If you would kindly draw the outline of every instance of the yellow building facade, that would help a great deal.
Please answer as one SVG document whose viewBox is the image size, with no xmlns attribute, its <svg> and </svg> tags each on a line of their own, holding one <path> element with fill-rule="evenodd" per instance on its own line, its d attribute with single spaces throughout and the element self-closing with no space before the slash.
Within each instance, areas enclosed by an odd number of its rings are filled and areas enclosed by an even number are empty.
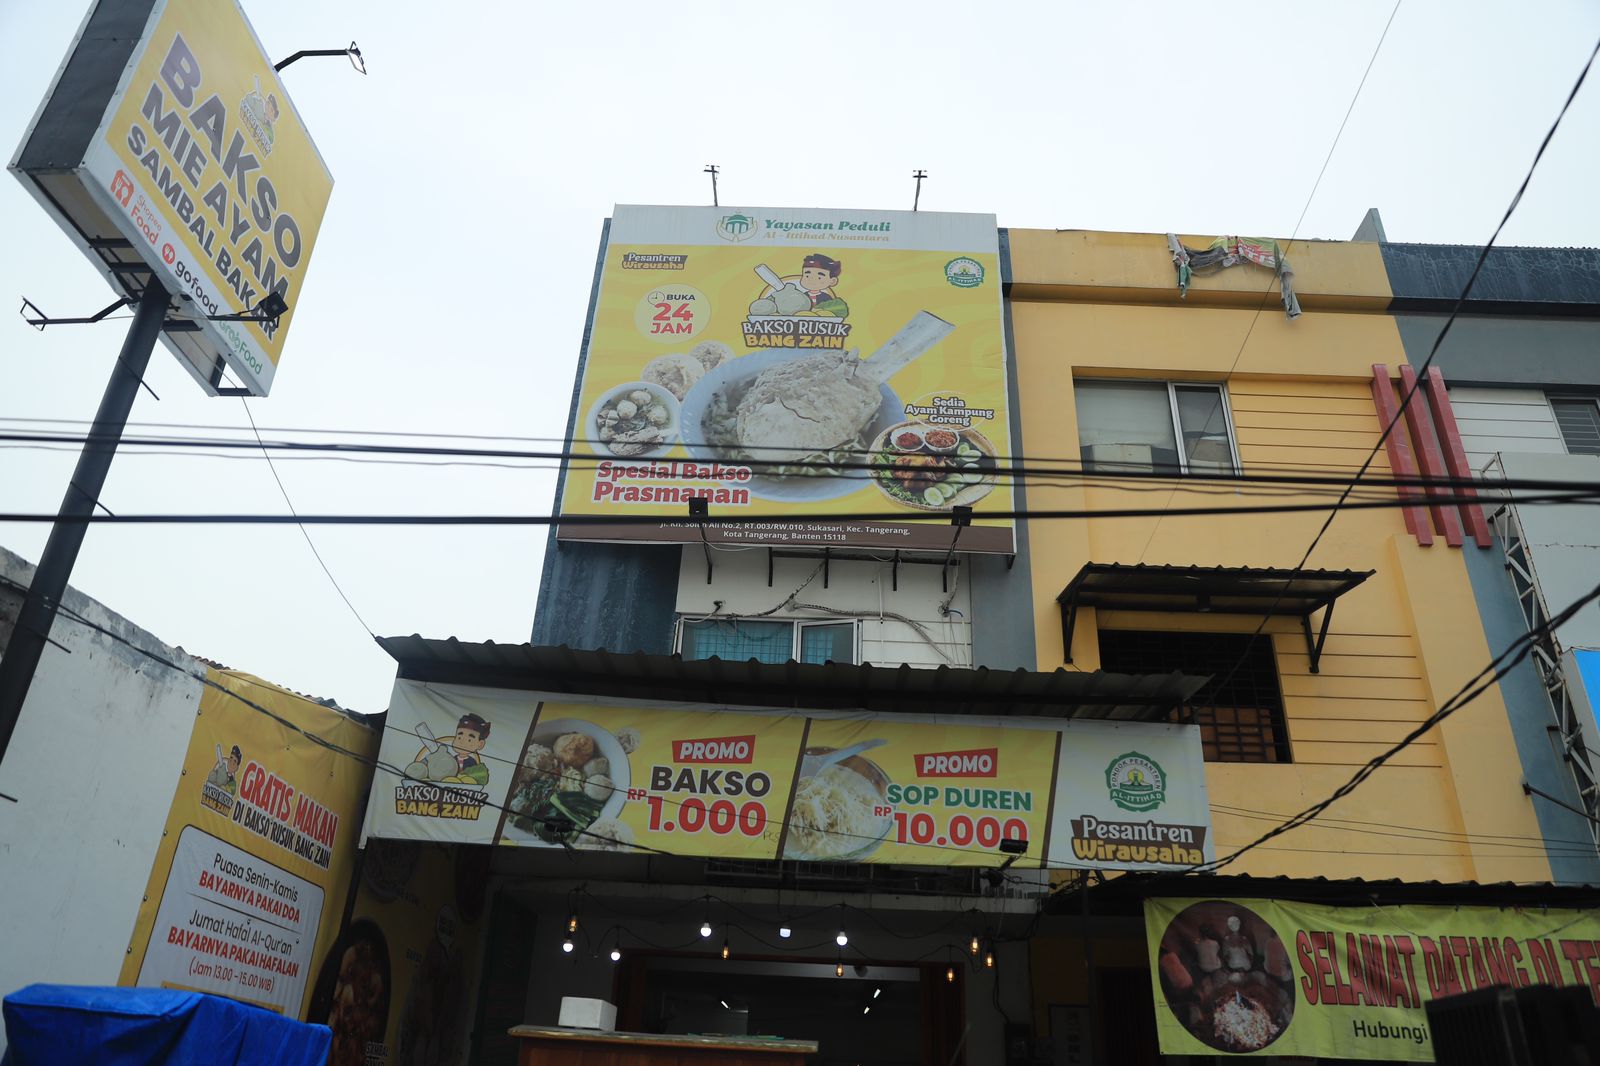
<svg viewBox="0 0 1600 1066">
<path fill-rule="evenodd" d="M 1296 242 L 1284 248 L 1303 315 L 1286 318 L 1273 271 L 1247 264 L 1196 279 L 1181 300 L 1167 238 L 1161 234 L 1010 230 L 1010 311 L 1021 425 L 1020 451 L 1026 457 L 1090 459 L 1079 413 L 1092 413 L 1107 382 L 1163 382 L 1220 388 L 1230 447 L 1247 479 L 1252 473 L 1351 478 L 1378 444 L 1382 426 L 1373 398 L 1374 363 L 1394 369 L 1407 363 L 1378 244 L 1360 242 Z M 1483 668 L 1500 649 L 1485 637 L 1462 553 L 1488 549 L 1436 539 L 1428 547 L 1409 531 L 1401 510 L 1342 509 L 1304 566 L 1373 574 L 1338 600 L 1316 672 L 1300 618 L 1272 617 L 1257 646 L 1269 643 L 1280 701 L 1272 755 L 1241 761 L 1209 750 L 1205 768 L 1219 858 L 1332 792 L 1367 761 L 1400 741 Z M 1039 670 L 1102 667 L 1102 645 L 1108 633 L 1124 645 L 1156 649 L 1144 673 L 1172 668 L 1160 660 L 1163 637 L 1128 644 L 1129 634 L 1252 634 L 1262 617 L 1255 615 L 1080 608 L 1073 626 L 1069 663 L 1058 596 L 1087 564 L 1294 569 L 1328 516 L 1339 487 L 1266 486 L 1253 481 L 1188 477 L 1027 477 L 1026 506 L 1030 512 L 1085 512 L 1087 516 L 1028 523 L 1033 609 Z M 1547 882 L 1552 876 L 1530 800 L 1524 794 L 1506 703 L 1495 686 L 1402 751 L 1316 821 L 1253 850 L 1227 868 L 1228 874 L 1447 882 Z M 1267 514 L 1226 512 L 1266 503 L 1314 505 L 1312 510 Z M 1380 447 L 1369 471 L 1389 477 L 1387 450 Z M 1166 512 L 1148 517 L 1104 517 L 1128 509 Z M 1353 501 L 1381 498 L 1392 488 L 1357 492 Z M 1212 238 L 1179 236 L 1188 248 L 1204 248 Z M 1224 514 L 1177 514 L 1184 509 L 1221 508 Z"/>
</svg>

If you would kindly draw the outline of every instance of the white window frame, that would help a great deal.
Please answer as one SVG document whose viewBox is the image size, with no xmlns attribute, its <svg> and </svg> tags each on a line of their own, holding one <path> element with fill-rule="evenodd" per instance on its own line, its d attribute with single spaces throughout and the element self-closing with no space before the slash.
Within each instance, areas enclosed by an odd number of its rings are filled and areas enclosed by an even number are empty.
<svg viewBox="0 0 1600 1066">
<path fill-rule="evenodd" d="M 680 614 L 675 625 L 674 652 L 682 655 L 686 627 L 688 623 L 721 622 L 785 623 L 792 626 L 791 652 L 790 659 L 798 662 L 802 645 L 802 629 L 833 625 L 849 625 L 852 630 L 851 649 L 853 658 L 851 665 L 862 664 L 863 642 L 862 617 L 758 617 L 727 615 L 684 615 Z"/>
<path fill-rule="evenodd" d="M 1552 420 L 1557 430 L 1557 437 L 1561 440 L 1565 454 L 1578 455 L 1591 455 L 1596 454 L 1591 452 L 1573 452 L 1554 408 L 1557 402 L 1570 403 L 1586 403 L 1592 407 L 1600 408 L 1600 396 L 1581 393 L 1549 393 L 1546 397 Z"/>
<path fill-rule="evenodd" d="M 1228 390 L 1225 383 L 1201 381 L 1131 378 L 1074 377 L 1074 394 L 1079 383 L 1141 385 L 1164 384 L 1167 390 L 1171 423 L 1174 433 L 1180 476 L 1188 476 L 1190 471 L 1176 395 L 1178 387 L 1213 389 L 1220 395 L 1232 470 L 1220 476 L 1239 476 L 1242 470 Z"/>
</svg>

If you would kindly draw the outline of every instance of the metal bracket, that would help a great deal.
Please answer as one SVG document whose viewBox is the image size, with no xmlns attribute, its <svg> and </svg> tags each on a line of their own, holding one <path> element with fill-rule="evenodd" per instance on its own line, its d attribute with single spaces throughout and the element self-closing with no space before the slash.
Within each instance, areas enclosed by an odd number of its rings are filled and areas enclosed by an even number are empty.
<svg viewBox="0 0 1600 1066">
<path fill-rule="evenodd" d="M 705 557 L 707 569 L 707 585 L 712 584 L 714 571 L 711 550 L 705 529 L 705 523 L 709 516 L 709 507 L 708 500 L 703 497 L 696 497 L 688 500 L 688 513 L 691 520 L 695 520 L 699 527 L 702 546 Z"/>
<path fill-rule="evenodd" d="M 824 590 L 829 588 L 831 565 L 831 548 L 825 546 L 823 556 L 823 564 Z"/>
<path fill-rule="evenodd" d="M 1334 601 L 1329 601 L 1325 606 L 1319 632 L 1314 639 L 1312 634 L 1309 612 L 1301 618 L 1310 664 L 1310 672 L 1316 674 L 1320 672 L 1320 658 L 1328 634 L 1334 607 Z"/>
<path fill-rule="evenodd" d="M 951 511 L 951 524 L 956 529 L 941 569 L 941 581 L 942 591 L 948 592 L 948 570 L 962 532 L 966 528 L 971 525 L 973 511 L 971 505 L 954 505 Z"/>
<path fill-rule="evenodd" d="M 773 549 L 769 546 L 767 556 L 767 583 L 769 588 L 773 587 L 774 581 L 774 558 Z"/>
<path fill-rule="evenodd" d="M 1062 614 L 1063 636 L 1063 652 L 1064 662 L 1069 664 L 1073 662 L 1073 654 L 1072 649 L 1075 626 L 1078 609 L 1076 603 L 1062 602 L 1060 605 Z"/>
<path fill-rule="evenodd" d="M 901 553 L 899 549 L 894 550 L 892 569 L 892 591 L 898 591 L 898 572 L 901 560 Z"/>
<path fill-rule="evenodd" d="M 88 324 L 98 323 L 114 312 L 132 303 L 130 298 L 121 298 L 100 311 L 88 317 L 56 318 L 49 317 L 32 301 L 23 296 L 19 313 L 29 325 L 42 332 L 49 325 Z M 37 317 L 30 318 L 27 312 L 31 309 Z"/>
</svg>

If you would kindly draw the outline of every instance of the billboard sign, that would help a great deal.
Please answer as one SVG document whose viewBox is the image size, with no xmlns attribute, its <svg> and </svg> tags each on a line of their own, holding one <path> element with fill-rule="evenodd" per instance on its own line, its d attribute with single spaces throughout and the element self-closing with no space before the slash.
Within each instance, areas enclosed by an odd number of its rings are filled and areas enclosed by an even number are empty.
<svg viewBox="0 0 1600 1066">
<path fill-rule="evenodd" d="M 996 865 L 1003 838 L 1030 842 L 1018 865 L 1129 870 L 1184 869 L 1213 857 L 1198 727 L 1158 724 L 748 709 L 607 700 L 399 680 L 394 688 L 379 761 L 405 773 L 379 773 L 374 782 L 365 832 L 379 838 L 628 851 L 637 847 L 699 857 L 935 865 Z"/>
<path fill-rule="evenodd" d="M 305 1021 L 313 967 L 331 952 L 354 869 L 358 814 L 372 774 L 365 763 L 308 740 L 301 729 L 368 758 L 377 744 L 373 731 L 342 714 L 239 672 L 207 669 L 208 679 L 271 711 L 281 723 L 209 685 L 202 692 L 184 764 L 119 979 L 119 984 L 194 990 L 250 1002 Z"/>
<path fill-rule="evenodd" d="M 1529 908 L 1364 905 L 1343 907 L 1261 899 L 1207 900 L 1162 898 L 1145 901 L 1145 924 L 1160 1049 L 1164 1055 L 1213 1055 L 1309 1056 L 1320 1059 L 1433 1062 L 1435 1057 L 1425 1009 L 1428 1001 L 1491 986 L 1576 985 L 1594 994 L 1600 945 L 1600 914 L 1588 911 Z"/>
<path fill-rule="evenodd" d="M 118 290 L 134 297 L 151 274 L 175 297 L 164 341 L 208 391 L 218 390 L 224 367 L 253 395 L 268 394 L 294 314 L 334 181 L 242 11 L 234 0 L 145 0 L 115 4 L 102 0 L 89 15 L 10 167 Z M 249 311 L 275 293 L 289 310 L 269 321 L 217 321 Z"/>
<path fill-rule="evenodd" d="M 958 542 L 964 551 L 1014 551 L 1009 461 L 1012 453 L 997 228 L 993 215 L 873 211 L 617 206 L 609 228 L 564 473 L 558 536 L 569 539 L 668 542 L 710 540 L 735 544 L 947 549 L 955 507 L 971 507 L 974 520 Z M 690 501 L 704 501 L 707 521 L 688 522 Z M 619 525 L 605 520 L 625 516 L 647 521 Z"/>
</svg>

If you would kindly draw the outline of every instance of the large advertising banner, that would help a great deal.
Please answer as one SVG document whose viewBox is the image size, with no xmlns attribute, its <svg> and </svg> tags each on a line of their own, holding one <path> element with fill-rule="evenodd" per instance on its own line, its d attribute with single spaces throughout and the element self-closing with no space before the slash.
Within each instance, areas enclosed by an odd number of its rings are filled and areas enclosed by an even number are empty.
<svg viewBox="0 0 1600 1066">
<path fill-rule="evenodd" d="M 351 878 L 361 804 L 372 777 L 368 764 L 336 753 L 209 685 L 202 694 L 187 755 L 119 979 L 125 985 L 189 989 L 246 1001 L 304 1020 L 312 968 L 327 954 L 336 934 Z M 377 733 L 338 712 L 239 672 L 208 669 L 208 678 L 286 721 L 370 760 L 377 747 Z"/>
<path fill-rule="evenodd" d="M 973 509 L 959 543 L 964 551 L 1013 552 L 1012 519 L 994 516 L 1014 508 L 1007 465 L 1011 452 L 997 226 L 993 216 L 906 212 L 617 206 L 611 220 L 560 503 L 560 538 L 668 542 L 711 540 L 738 544 L 947 548 L 956 507 Z M 689 522 L 689 501 L 705 501 L 707 518 Z M 606 524 L 619 515 L 659 519 L 641 524 Z"/>
<path fill-rule="evenodd" d="M 139 0 L 117 12 L 107 0 L 93 10 L 53 92 L 72 96 L 116 87 L 108 97 L 76 99 L 77 113 L 102 116 L 82 153 L 44 167 L 29 143 L 49 144 L 56 130 L 31 131 L 14 167 L 45 187 L 50 175 L 73 169 L 82 186 L 73 198 L 54 185 L 39 198 L 75 237 L 94 234 L 108 218 L 176 299 L 172 317 L 192 319 L 192 332 L 166 332 L 166 341 L 206 387 L 215 391 L 210 365 L 220 356 L 252 395 L 269 393 L 334 182 L 273 66 L 236 0 Z M 90 67 L 105 62 L 109 50 L 96 37 L 124 30 L 115 20 L 137 16 L 146 6 L 150 12 L 125 68 L 108 78 Z M 217 321 L 251 310 L 268 294 L 279 295 L 289 310 L 267 321 Z M 106 269 L 101 253 L 86 246 L 93 263 Z M 41 114 L 55 115 L 48 100 Z M 204 354 L 193 348 L 203 338 Z"/>
<path fill-rule="evenodd" d="M 334 1031 L 328 1066 L 457 1066 L 468 1061 L 472 996 L 484 945 L 491 851 L 487 848 L 373 839 L 366 847 L 351 919 L 317 973 L 307 1021 L 328 1025 Z"/>
<path fill-rule="evenodd" d="M 379 759 L 396 770 L 375 777 L 365 830 L 371 837 L 592 850 L 650 849 L 702 857 L 938 865 L 997 865 L 1004 839 L 1027 841 L 1018 865 L 1130 870 L 1185 869 L 1213 857 L 1197 727 L 1178 725 L 770 710 L 608 700 L 400 680 L 393 692 Z"/>
<path fill-rule="evenodd" d="M 1340 907 L 1256 899 L 1205 900 L 1161 898 L 1145 901 L 1145 919 L 1161 1052 L 1176 1055 L 1254 1055 L 1434 1062 L 1434 1054 L 1424 1006 L 1431 1000 L 1490 986 L 1577 985 L 1595 995 L 1600 988 L 1600 912 L 1555 909 L 1376 905 Z"/>
</svg>

